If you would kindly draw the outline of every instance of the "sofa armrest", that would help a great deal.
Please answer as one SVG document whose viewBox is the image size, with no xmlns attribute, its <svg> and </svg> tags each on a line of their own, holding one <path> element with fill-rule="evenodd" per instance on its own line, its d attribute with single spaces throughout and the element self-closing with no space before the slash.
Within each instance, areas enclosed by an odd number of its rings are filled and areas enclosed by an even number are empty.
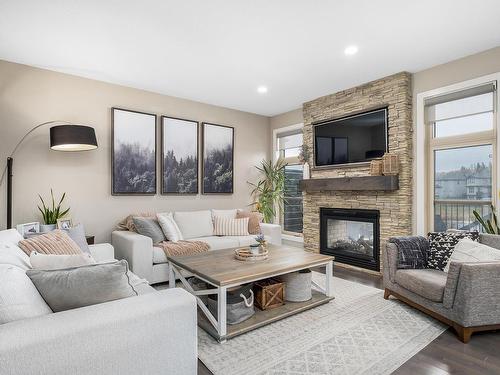
<svg viewBox="0 0 500 375">
<path fill-rule="evenodd" d="M 112 243 L 115 249 L 115 255 L 118 260 L 124 259 L 127 260 L 131 271 L 141 278 L 145 278 L 146 280 L 150 280 L 152 272 L 153 262 L 153 246 L 152 239 L 134 232 L 126 231 L 114 231 L 112 234 Z"/>
<path fill-rule="evenodd" d="M 282 229 L 280 225 L 279 224 L 261 223 L 260 224 L 261 231 L 263 235 L 269 238 L 269 243 L 276 245 L 281 245 L 282 243 Z"/>
<path fill-rule="evenodd" d="M 466 327 L 481 325 L 489 325 L 500 324 L 500 261 L 486 262 L 462 263 L 460 268 L 453 307 L 462 325 Z"/>
<path fill-rule="evenodd" d="M 387 242 L 385 247 L 382 248 L 383 273 L 384 282 L 388 282 L 395 283 L 395 274 L 397 269 L 398 255 L 398 251 L 397 246 L 393 243 Z"/>
<path fill-rule="evenodd" d="M 101 243 L 99 244 L 89 245 L 90 252 L 92 256 L 97 262 L 101 262 L 113 260 L 115 257 L 114 253 L 114 249 L 112 245 L 108 243 Z"/>
<path fill-rule="evenodd" d="M 194 297 L 182 289 L 171 289 L 86 307 L 13 322 L 0 325 L 0 373 L 5 374 L 50 374 L 55 375 L 78 374 L 82 375 L 99 374 L 197 374 L 197 327 L 196 304 Z"/>
</svg>

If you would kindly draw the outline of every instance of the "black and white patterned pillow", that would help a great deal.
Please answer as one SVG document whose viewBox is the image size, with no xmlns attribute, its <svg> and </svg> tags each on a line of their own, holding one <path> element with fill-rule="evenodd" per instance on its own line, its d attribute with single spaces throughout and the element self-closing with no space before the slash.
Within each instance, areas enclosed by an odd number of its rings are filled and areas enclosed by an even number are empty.
<svg viewBox="0 0 500 375">
<path fill-rule="evenodd" d="M 430 247 L 429 256 L 427 262 L 427 268 L 442 270 L 444 269 L 453 251 L 456 244 L 463 238 L 468 238 L 474 241 L 478 241 L 480 233 L 476 232 L 455 231 L 457 232 L 431 232 L 428 234 Z"/>
</svg>

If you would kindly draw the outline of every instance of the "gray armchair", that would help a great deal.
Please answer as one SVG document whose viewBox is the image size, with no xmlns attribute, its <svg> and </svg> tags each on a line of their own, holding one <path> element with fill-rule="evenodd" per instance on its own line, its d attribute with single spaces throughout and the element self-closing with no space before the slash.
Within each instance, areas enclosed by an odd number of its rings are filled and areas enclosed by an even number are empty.
<svg viewBox="0 0 500 375">
<path fill-rule="evenodd" d="M 383 276 L 385 291 L 384 296 L 385 300 L 392 296 L 454 328 L 462 342 L 467 343 L 474 332 L 500 329 L 500 261 L 488 262 L 466 263 L 452 262 L 448 273 L 433 269 L 397 269 L 398 251 L 396 245 L 388 242 L 386 248 L 382 250 L 383 266 Z M 500 251 L 500 236 L 481 234 L 479 241 Z"/>
</svg>

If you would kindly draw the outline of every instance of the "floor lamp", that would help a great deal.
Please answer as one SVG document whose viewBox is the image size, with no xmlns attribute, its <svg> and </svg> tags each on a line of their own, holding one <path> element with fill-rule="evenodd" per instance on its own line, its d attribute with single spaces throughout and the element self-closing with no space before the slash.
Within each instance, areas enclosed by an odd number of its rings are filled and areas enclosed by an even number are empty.
<svg viewBox="0 0 500 375">
<path fill-rule="evenodd" d="M 7 229 L 12 228 L 12 211 L 13 191 L 12 187 L 13 173 L 13 158 L 19 147 L 28 136 L 36 130 L 44 126 L 53 125 L 50 129 L 50 149 L 57 151 L 64 151 L 68 152 L 93 150 L 98 147 L 94 128 L 88 126 L 76 125 L 63 121 L 50 121 L 36 125 L 23 136 L 7 159 L 7 164 L 2 174 L 0 181 L 0 187 L 7 174 Z"/>
</svg>

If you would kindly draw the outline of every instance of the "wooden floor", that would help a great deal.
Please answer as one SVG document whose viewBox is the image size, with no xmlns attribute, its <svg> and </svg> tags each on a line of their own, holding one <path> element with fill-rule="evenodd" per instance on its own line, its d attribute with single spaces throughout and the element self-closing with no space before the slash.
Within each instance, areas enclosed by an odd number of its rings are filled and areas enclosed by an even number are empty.
<svg viewBox="0 0 500 375">
<path fill-rule="evenodd" d="M 481 375 L 500 374 L 500 332 L 478 333 L 473 335 L 469 344 L 464 344 L 459 341 L 452 330 L 447 330 L 422 350 L 405 363 L 392 374 L 401 375 L 443 375 L 448 374 Z M 383 289 L 381 277 L 337 267 L 334 268 L 334 276 L 377 288 Z M 198 375 L 209 375 L 213 374 L 198 360 Z"/>
</svg>

